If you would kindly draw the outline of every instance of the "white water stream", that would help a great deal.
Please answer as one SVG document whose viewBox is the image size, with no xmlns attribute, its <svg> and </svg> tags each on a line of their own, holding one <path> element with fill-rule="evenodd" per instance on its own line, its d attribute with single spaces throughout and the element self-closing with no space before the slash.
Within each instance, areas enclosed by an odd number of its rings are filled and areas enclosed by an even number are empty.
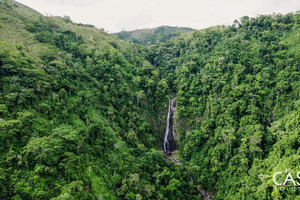
<svg viewBox="0 0 300 200">
<path fill-rule="evenodd" d="M 166 126 L 165 131 L 163 145 L 164 152 L 170 152 L 175 150 L 176 146 L 174 135 L 174 119 L 175 103 L 174 103 L 176 98 L 172 98 L 174 99 L 170 99 L 169 102 L 168 109 Z"/>
</svg>

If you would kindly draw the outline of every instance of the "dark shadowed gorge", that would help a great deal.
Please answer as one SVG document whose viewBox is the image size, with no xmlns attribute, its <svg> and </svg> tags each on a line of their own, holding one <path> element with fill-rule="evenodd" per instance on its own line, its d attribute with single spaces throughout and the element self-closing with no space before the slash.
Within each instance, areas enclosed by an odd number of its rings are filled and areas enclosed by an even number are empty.
<svg viewBox="0 0 300 200">
<path fill-rule="evenodd" d="M 175 110 L 176 102 L 176 98 L 173 98 L 169 100 L 168 109 L 167 114 L 166 125 L 163 142 L 163 148 L 164 152 L 172 152 L 176 150 L 177 148 L 177 141 L 174 139 L 176 138 L 174 124 Z"/>
</svg>

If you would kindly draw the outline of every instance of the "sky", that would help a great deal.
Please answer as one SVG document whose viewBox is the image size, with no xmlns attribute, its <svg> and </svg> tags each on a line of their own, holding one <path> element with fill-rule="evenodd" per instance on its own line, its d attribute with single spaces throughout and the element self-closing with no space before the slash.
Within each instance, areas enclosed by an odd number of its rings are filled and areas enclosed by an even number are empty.
<svg viewBox="0 0 300 200">
<path fill-rule="evenodd" d="M 74 22 L 94 25 L 98 28 L 104 28 L 108 33 L 118 32 L 124 30 L 128 31 L 137 29 L 148 28 L 152 28 L 164 25 L 183 27 L 190 27 L 196 29 L 206 28 L 217 25 L 231 25 L 234 20 L 246 15 L 252 17 L 262 14 L 267 14 L 278 13 L 285 14 L 289 12 L 300 11 L 300 0 L 17 0 L 17 1 L 34 9 L 45 15 L 64 16 L 70 16 Z"/>
</svg>

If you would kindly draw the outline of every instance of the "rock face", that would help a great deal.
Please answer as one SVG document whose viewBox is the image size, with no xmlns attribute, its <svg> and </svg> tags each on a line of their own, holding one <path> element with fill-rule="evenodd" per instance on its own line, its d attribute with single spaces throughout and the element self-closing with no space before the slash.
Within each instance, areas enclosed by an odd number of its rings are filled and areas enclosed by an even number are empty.
<svg viewBox="0 0 300 200">
<path fill-rule="evenodd" d="M 173 162 L 175 165 L 182 165 L 182 163 L 179 159 L 178 161 L 176 154 L 177 150 L 169 152 L 164 152 L 163 154 L 166 159 Z"/>
<path fill-rule="evenodd" d="M 176 156 L 177 148 L 177 140 L 175 128 L 174 120 L 176 108 L 176 99 L 175 97 L 171 99 L 170 98 L 168 108 L 167 119 L 164 137 L 163 142 L 163 154 L 166 159 L 171 161 L 176 165 L 181 165 L 182 163 L 178 160 Z"/>
<path fill-rule="evenodd" d="M 173 97 L 175 98 L 169 100 L 167 119 L 164 137 L 163 142 L 163 154 L 166 159 L 173 162 L 176 165 L 182 165 L 182 161 L 178 160 L 176 154 L 178 149 L 177 146 L 177 135 L 176 135 L 174 119 L 176 110 L 176 97 Z M 202 198 L 203 199 L 208 200 L 212 200 L 213 198 L 213 194 L 206 191 L 202 189 L 200 185 L 197 185 L 196 187 L 200 194 Z"/>
<path fill-rule="evenodd" d="M 169 102 L 166 127 L 164 137 L 163 144 L 163 148 L 164 152 L 171 152 L 177 149 L 177 140 L 174 125 L 174 121 L 176 102 L 176 98 L 174 98 L 169 101 Z"/>
<path fill-rule="evenodd" d="M 202 199 L 207 200 L 212 200 L 213 198 L 213 194 L 206 191 L 202 189 L 200 185 L 197 185 L 196 187 L 198 191 L 199 191 L 202 198 Z"/>
</svg>

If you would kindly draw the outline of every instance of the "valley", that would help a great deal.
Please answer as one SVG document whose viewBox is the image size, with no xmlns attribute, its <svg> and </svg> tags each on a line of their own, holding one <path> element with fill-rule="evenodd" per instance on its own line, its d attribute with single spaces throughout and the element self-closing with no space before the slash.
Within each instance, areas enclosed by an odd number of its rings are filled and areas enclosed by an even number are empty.
<svg viewBox="0 0 300 200">
<path fill-rule="evenodd" d="M 275 172 L 289 169 L 295 172 L 299 171 L 300 95 L 300 13 L 261 15 L 254 18 L 245 16 L 227 26 L 217 26 L 201 30 L 167 26 L 150 29 L 110 34 L 91 25 L 75 23 L 68 17 L 45 16 L 20 3 L 0 0 L 0 199 L 35 199 L 39 200 L 88 199 L 125 199 L 129 200 L 156 199 L 166 200 L 229 199 L 300 199 L 299 191 L 280 191 L 272 179 Z M 278 174 L 278 183 L 283 178 Z"/>
</svg>

